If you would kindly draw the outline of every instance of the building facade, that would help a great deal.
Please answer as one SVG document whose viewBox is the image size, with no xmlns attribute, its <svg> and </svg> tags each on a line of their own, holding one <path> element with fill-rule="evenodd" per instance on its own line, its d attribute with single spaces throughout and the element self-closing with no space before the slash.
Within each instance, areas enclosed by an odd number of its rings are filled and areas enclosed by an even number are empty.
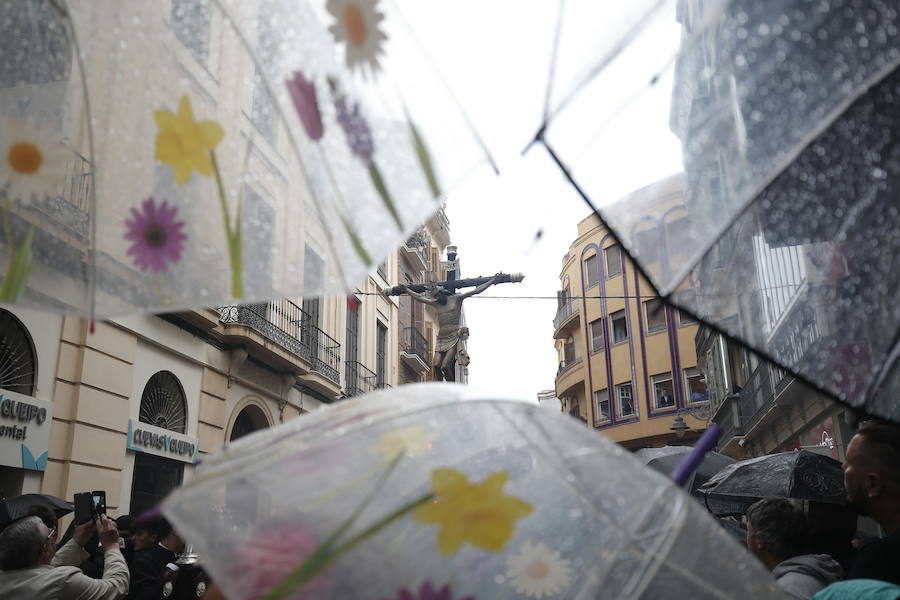
<svg viewBox="0 0 900 600">
<path fill-rule="evenodd" d="M 415 307 L 381 292 L 408 276 L 415 283 L 447 276 L 441 270 L 440 254 L 449 241 L 449 223 L 442 210 L 347 297 L 289 299 L 120 318 L 96 323 L 92 334 L 87 320 L 15 307 L 0 309 L 0 493 L 9 498 L 23 493 L 45 493 L 71 500 L 78 491 L 105 490 L 112 514 L 137 514 L 157 504 L 172 488 L 191 477 L 196 462 L 227 443 L 259 429 L 268 428 L 341 399 L 405 383 L 430 379 L 431 359 L 437 329 L 435 316 L 420 309 L 418 321 L 412 319 Z M 436 258 L 417 270 L 408 268 L 410 252 Z"/>
<path fill-rule="evenodd" d="M 595 214 L 578 223 L 578 236 L 563 259 L 558 311 L 554 320 L 554 336 L 560 359 L 555 391 L 565 411 L 629 449 L 689 442 L 705 431 L 708 415 L 707 387 L 697 367 L 694 340 L 698 326 L 690 317 L 662 304 L 649 284 L 637 271 L 627 255 L 602 226 Z M 669 194 L 677 207 L 682 180 L 677 175 L 634 194 Z M 689 428 L 679 432 L 670 428 L 679 416 Z M 677 220 L 656 226 L 664 233 L 667 226 L 677 226 Z"/>
</svg>

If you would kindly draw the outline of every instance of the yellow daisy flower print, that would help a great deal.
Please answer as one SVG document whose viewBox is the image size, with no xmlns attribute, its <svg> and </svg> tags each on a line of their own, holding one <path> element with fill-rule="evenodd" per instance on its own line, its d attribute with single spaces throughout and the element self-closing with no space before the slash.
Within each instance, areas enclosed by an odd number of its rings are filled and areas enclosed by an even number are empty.
<svg viewBox="0 0 900 600">
<path fill-rule="evenodd" d="M 189 181 L 194 170 L 207 177 L 213 174 L 213 166 L 210 154 L 224 137 L 224 129 L 215 121 L 204 121 L 198 122 L 194 120 L 191 104 L 187 95 L 182 95 L 179 104 L 177 114 L 163 109 L 154 112 L 154 118 L 158 128 L 155 151 L 155 158 L 173 169 L 176 183 L 180 185 Z"/>
<path fill-rule="evenodd" d="M 500 552 L 513 535 L 515 521 L 532 513 L 534 509 L 530 504 L 518 498 L 504 494 L 503 490 L 508 478 L 506 471 L 496 472 L 477 484 L 470 483 L 465 475 L 453 469 L 443 468 L 432 471 L 431 484 L 435 499 L 415 509 L 413 518 L 420 522 L 440 525 L 436 546 L 444 556 L 457 553 L 465 542 L 493 552 Z"/>
</svg>

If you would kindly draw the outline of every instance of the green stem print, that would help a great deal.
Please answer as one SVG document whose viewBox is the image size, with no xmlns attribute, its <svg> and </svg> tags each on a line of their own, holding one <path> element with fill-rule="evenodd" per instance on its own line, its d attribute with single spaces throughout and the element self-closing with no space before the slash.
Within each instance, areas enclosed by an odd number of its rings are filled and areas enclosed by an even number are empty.
<svg viewBox="0 0 900 600">
<path fill-rule="evenodd" d="M 16 302 L 24 289 L 32 271 L 33 256 L 31 248 L 34 232 L 34 226 L 30 225 L 25 237 L 17 249 L 15 245 L 9 214 L 8 200 L 6 200 L 3 209 L 3 220 L 6 239 L 10 254 L 10 259 L 6 274 L 0 289 L 0 302 Z"/>
<path fill-rule="evenodd" d="M 211 151 L 210 153 L 216 185 L 222 211 L 226 238 L 228 248 L 232 274 L 232 296 L 236 299 L 243 298 L 242 257 L 242 213 L 242 194 L 239 198 L 234 225 L 233 227 L 224 187 L 219 166 L 215 153 Z"/>
</svg>

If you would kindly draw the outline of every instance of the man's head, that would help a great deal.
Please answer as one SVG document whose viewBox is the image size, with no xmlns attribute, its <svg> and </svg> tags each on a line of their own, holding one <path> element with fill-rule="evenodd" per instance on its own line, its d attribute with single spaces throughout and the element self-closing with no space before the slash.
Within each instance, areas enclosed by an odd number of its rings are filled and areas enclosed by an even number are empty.
<svg viewBox="0 0 900 600">
<path fill-rule="evenodd" d="M 747 510 L 747 535 L 746 542 L 748 550 L 757 557 L 771 570 L 779 563 L 788 558 L 805 553 L 809 531 L 807 520 L 802 510 L 795 502 L 786 499 L 768 498 L 756 502 Z"/>
<path fill-rule="evenodd" d="M 158 528 L 160 543 L 173 552 L 177 554 L 181 553 L 184 549 L 185 543 L 178 533 L 166 519 L 160 517 Z"/>
<path fill-rule="evenodd" d="M 135 526 L 135 518 L 130 515 L 123 515 L 115 519 L 117 528 L 121 537 L 127 539 L 131 536 Z"/>
<path fill-rule="evenodd" d="M 131 539 L 135 551 L 155 546 L 159 543 L 160 539 L 158 528 L 158 520 L 142 520 L 136 521 L 132 530 Z"/>
<path fill-rule="evenodd" d="M 868 422 L 863 424 L 848 446 L 846 459 L 843 466 L 844 480 L 848 501 L 861 515 L 871 515 L 878 520 L 879 514 L 892 507 L 895 511 L 900 509 L 900 430 L 897 426 L 878 422 Z"/>
<path fill-rule="evenodd" d="M 56 552 L 57 532 L 55 528 L 48 528 L 38 516 L 28 516 L 13 522 L 0 533 L 0 571 L 8 571 L 28 568 L 43 564 L 49 564 Z"/>
</svg>

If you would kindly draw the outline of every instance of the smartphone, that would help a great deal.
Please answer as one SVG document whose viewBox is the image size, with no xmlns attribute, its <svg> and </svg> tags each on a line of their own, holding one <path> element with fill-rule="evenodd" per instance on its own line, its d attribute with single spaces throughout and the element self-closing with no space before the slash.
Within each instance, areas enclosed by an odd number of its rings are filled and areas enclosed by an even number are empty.
<svg viewBox="0 0 900 600">
<path fill-rule="evenodd" d="M 93 502 L 92 493 L 87 492 L 75 493 L 74 498 L 75 514 L 74 521 L 76 525 L 80 525 L 90 521 L 93 517 Z"/>
<path fill-rule="evenodd" d="M 92 501 L 92 517 L 96 518 L 107 513 L 106 500 L 106 495 L 105 491 L 91 491 Z"/>
</svg>

